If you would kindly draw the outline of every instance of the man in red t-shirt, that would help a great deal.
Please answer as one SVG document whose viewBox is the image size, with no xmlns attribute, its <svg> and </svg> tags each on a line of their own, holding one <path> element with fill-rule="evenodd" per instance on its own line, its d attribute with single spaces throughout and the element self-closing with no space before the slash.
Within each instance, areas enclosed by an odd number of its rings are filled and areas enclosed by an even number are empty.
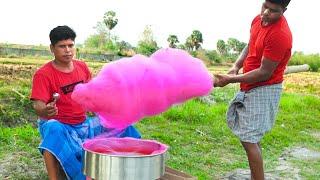
<svg viewBox="0 0 320 180">
<path fill-rule="evenodd" d="M 86 179 L 82 172 L 82 164 L 83 154 L 82 143 L 85 139 L 92 138 L 102 133 L 111 130 L 106 128 L 102 127 L 97 117 L 87 117 L 85 110 L 77 103 L 71 99 L 71 95 L 75 86 L 80 83 L 87 83 L 91 78 L 91 74 L 86 64 L 81 61 L 73 59 L 75 53 L 74 42 L 76 35 L 74 31 L 67 26 L 59 26 L 51 30 L 50 35 L 49 34 L 51 43 L 50 47 L 51 51 L 54 55 L 54 60 L 47 63 L 35 72 L 33 79 L 32 90 L 30 99 L 33 101 L 33 106 L 37 115 L 39 116 L 39 129 L 42 141 L 39 146 L 39 150 L 43 155 L 48 173 L 49 179 L 65 179 L 65 175 L 70 179 Z M 132 125 L 125 129 L 114 136 L 121 137 L 128 137 L 141 138 L 140 134 Z M 53 94 L 59 94 L 59 98 L 54 98 Z"/>
<path fill-rule="evenodd" d="M 215 75 L 215 86 L 222 87 L 230 83 L 236 83 L 240 82 L 240 90 L 230 104 L 227 114 L 227 119 L 228 125 L 234 134 L 238 136 L 247 154 L 252 178 L 256 180 L 264 179 L 263 162 L 261 154 L 260 141 L 264 134 L 272 128 L 279 103 L 282 87 L 283 75 L 287 64 L 291 56 L 292 42 L 292 37 L 290 29 L 283 14 L 286 10 L 290 0 L 265 0 L 262 6 L 261 14 L 254 18 L 251 25 L 250 38 L 249 44 L 244 49 L 232 68 L 227 75 Z M 243 74 L 238 74 L 240 68 L 243 68 Z"/>
</svg>

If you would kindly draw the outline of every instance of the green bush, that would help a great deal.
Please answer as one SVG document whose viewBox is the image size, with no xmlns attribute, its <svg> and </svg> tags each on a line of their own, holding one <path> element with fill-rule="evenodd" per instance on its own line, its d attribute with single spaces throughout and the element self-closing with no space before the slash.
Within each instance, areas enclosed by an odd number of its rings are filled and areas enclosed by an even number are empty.
<svg viewBox="0 0 320 180">
<path fill-rule="evenodd" d="M 310 67 L 311 71 L 316 72 L 319 70 L 320 66 L 320 55 L 318 54 L 312 54 L 306 55 L 302 52 L 294 52 L 294 53 L 291 58 L 289 62 L 289 65 L 297 65 L 308 64 Z"/>
<path fill-rule="evenodd" d="M 221 63 L 222 62 L 222 58 L 220 56 L 217 52 L 216 50 L 211 50 L 213 51 L 207 51 L 206 54 L 207 58 L 208 57 L 210 61 L 212 61 L 216 63 Z"/>
<path fill-rule="evenodd" d="M 156 42 L 154 41 L 148 42 L 144 41 L 140 41 L 138 44 L 137 49 L 136 49 L 139 54 L 143 54 L 144 55 L 149 56 L 159 49 L 159 47 L 158 47 Z"/>
<path fill-rule="evenodd" d="M 198 52 L 196 51 L 190 51 L 189 54 L 194 57 L 197 57 L 198 56 Z"/>
</svg>

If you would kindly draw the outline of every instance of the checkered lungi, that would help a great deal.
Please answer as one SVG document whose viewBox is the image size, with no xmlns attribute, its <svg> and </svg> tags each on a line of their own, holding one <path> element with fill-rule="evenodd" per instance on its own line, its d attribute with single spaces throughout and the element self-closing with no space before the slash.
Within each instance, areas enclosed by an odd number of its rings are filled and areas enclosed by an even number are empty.
<svg viewBox="0 0 320 180">
<path fill-rule="evenodd" d="M 64 124 L 58 121 L 53 119 L 49 120 L 39 120 L 38 122 L 40 135 L 42 140 L 39 146 L 39 149 L 42 154 L 44 150 L 46 150 L 53 154 L 56 157 L 67 176 L 68 179 L 81 180 L 86 179 L 82 172 L 82 166 L 83 156 L 84 152 L 82 148 L 82 144 L 85 139 L 90 139 L 104 132 L 109 132 L 111 129 L 107 129 L 100 125 L 98 117 L 88 117 L 83 123 L 74 125 Z M 117 134 L 113 134 L 113 136 L 118 137 L 128 137 L 141 138 L 140 134 L 132 125 L 121 131 L 117 131 Z"/>
<path fill-rule="evenodd" d="M 246 92 L 239 91 L 231 102 L 229 108 L 227 112 L 227 122 L 229 127 L 236 136 L 243 142 L 258 143 L 266 132 L 268 132 L 273 126 L 275 121 L 275 117 L 278 110 L 280 97 L 282 90 L 282 83 L 272 85 L 256 87 Z"/>
</svg>

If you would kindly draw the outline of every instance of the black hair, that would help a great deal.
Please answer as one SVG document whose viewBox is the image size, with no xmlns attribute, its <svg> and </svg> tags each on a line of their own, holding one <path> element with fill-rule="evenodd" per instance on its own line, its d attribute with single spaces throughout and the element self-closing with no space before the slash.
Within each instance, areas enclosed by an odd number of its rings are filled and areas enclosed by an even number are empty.
<svg viewBox="0 0 320 180">
<path fill-rule="evenodd" d="M 290 0 L 265 0 L 271 2 L 272 3 L 281 5 L 283 8 L 286 8 L 290 2 Z"/>
<path fill-rule="evenodd" d="M 51 45 L 55 45 L 58 41 L 70 39 L 74 41 L 76 37 L 76 34 L 74 30 L 69 27 L 65 25 L 63 26 L 58 26 L 51 30 L 49 35 L 51 43 Z"/>
</svg>

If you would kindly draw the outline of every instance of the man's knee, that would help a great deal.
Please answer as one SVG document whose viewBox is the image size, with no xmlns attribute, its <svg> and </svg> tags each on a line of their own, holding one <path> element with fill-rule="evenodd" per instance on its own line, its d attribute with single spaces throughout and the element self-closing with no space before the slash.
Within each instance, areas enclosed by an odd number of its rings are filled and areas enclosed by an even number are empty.
<svg viewBox="0 0 320 180">
<path fill-rule="evenodd" d="M 256 152 L 260 153 L 260 150 L 259 143 L 255 143 L 245 142 L 241 141 L 242 146 L 243 146 L 247 153 L 258 153 Z"/>
</svg>

